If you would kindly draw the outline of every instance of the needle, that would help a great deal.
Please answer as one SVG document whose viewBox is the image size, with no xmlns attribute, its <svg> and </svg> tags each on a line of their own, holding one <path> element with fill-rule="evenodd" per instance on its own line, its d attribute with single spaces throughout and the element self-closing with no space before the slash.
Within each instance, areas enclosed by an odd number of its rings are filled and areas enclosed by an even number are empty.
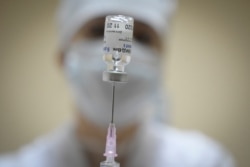
<svg viewBox="0 0 250 167">
<path fill-rule="evenodd" d="M 113 92 L 112 99 L 112 110 L 111 123 L 114 123 L 114 105 L 115 91 L 115 82 L 113 82 L 113 87 L 112 94 Z"/>
</svg>

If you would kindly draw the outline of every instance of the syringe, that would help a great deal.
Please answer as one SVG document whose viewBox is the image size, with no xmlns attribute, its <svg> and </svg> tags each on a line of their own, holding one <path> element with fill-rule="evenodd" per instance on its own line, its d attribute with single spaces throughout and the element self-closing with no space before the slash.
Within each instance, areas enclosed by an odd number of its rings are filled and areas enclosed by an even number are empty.
<svg viewBox="0 0 250 167">
<path fill-rule="evenodd" d="M 110 123 L 108 130 L 106 142 L 106 146 L 104 156 L 106 156 L 106 160 L 100 163 L 100 167 L 119 167 L 120 165 L 119 163 L 115 161 L 115 157 L 117 156 L 116 149 L 116 130 L 115 125 L 114 123 Z"/>
<path fill-rule="evenodd" d="M 115 161 L 115 157 L 117 156 L 116 149 L 116 130 L 114 122 L 114 111 L 115 89 L 115 83 L 118 82 L 122 83 L 127 82 L 128 78 L 127 79 L 127 74 L 125 71 L 125 66 L 130 62 L 131 56 L 132 43 L 133 33 L 133 29 L 134 19 L 131 17 L 120 15 L 115 15 L 111 16 L 107 16 L 105 21 L 104 40 L 104 54 L 103 59 L 107 65 L 107 70 L 103 72 L 103 80 L 112 83 L 112 109 L 111 122 L 109 126 L 106 141 L 106 146 L 104 156 L 106 156 L 106 160 L 100 163 L 100 167 L 120 167 L 120 164 Z"/>
</svg>

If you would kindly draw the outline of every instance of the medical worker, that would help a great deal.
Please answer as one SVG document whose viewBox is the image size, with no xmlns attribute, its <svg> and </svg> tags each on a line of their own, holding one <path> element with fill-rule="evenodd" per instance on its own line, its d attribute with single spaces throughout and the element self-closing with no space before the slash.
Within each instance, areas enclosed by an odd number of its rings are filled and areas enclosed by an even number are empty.
<svg viewBox="0 0 250 167">
<path fill-rule="evenodd" d="M 132 16 L 135 20 L 131 63 L 126 68 L 129 78 L 128 84 L 116 85 L 115 112 L 114 118 L 117 129 L 118 144 L 117 149 L 118 156 L 116 160 L 124 167 L 234 167 L 233 161 L 229 154 L 218 144 L 200 133 L 194 131 L 190 132 L 177 130 L 165 124 L 165 118 L 168 118 L 166 100 L 163 95 L 161 81 L 162 77 L 163 43 L 163 38 L 167 35 L 171 17 L 176 7 L 176 1 L 172 0 L 62 0 L 58 12 L 58 22 L 60 41 L 59 61 L 60 67 L 63 71 L 70 87 L 75 106 L 75 119 L 54 132 L 35 141 L 12 154 L 0 156 L 0 167 L 98 167 L 104 159 L 103 155 L 105 147 L 106 131 L 111 118 L 111 108 L 112 88 L 111 84 L 102 81 L 102 72 L 107 68 L 102 59 L 103 51 L 102 52 L 103 43 L 104 21 L 106 15 L 117 14 Z"/>
</svg>

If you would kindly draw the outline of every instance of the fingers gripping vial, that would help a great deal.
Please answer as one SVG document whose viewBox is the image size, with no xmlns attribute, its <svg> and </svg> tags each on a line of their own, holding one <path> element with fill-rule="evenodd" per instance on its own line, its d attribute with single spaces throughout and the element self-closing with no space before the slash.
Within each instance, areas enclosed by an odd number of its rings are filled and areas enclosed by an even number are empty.
<svg viewBox="0 0 250 167">
<path fill-rule="evenodd" d="M 120 15 L 114 15 L 112 16 L 107 16 L 105 21 L 104 40 L 104 54 L 103 59 L 106 63 L 107 65 L 107 69 L 103 73 L 103 79 L 104 81 L 115 82 L 127 82 L 128 78 L 127 79 L 127 74 L 125 71 L 125 66 L 129 63 L 131 59 L 131 55 L 132 43 L 133 33 L 134 19 L 131 17 Z"/>
</svg>

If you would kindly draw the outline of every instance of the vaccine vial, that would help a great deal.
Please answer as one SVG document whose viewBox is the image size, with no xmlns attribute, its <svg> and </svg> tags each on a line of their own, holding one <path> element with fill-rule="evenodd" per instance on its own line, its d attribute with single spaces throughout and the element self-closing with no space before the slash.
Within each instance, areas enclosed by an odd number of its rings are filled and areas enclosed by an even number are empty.
<svg viewBox="0 0 250 167">
<path fill-rule="evenodd" d="M 111 15 L 106 17 L 105 21 L 104 40 L 104 45 L 103 49 L 104 51 L 103 59 L 107 65 L 107 69 L 103 72 L 103 79 L 104 81 L 115 82 L 127 82 L 128 78 L 127 79 L 127 74 L 125 71 L 125 66 L 130 62 L 131 58 L 131 54 L 133 35 L 134 20 L 132 17 L 120 15 Z"/>
</svg>

